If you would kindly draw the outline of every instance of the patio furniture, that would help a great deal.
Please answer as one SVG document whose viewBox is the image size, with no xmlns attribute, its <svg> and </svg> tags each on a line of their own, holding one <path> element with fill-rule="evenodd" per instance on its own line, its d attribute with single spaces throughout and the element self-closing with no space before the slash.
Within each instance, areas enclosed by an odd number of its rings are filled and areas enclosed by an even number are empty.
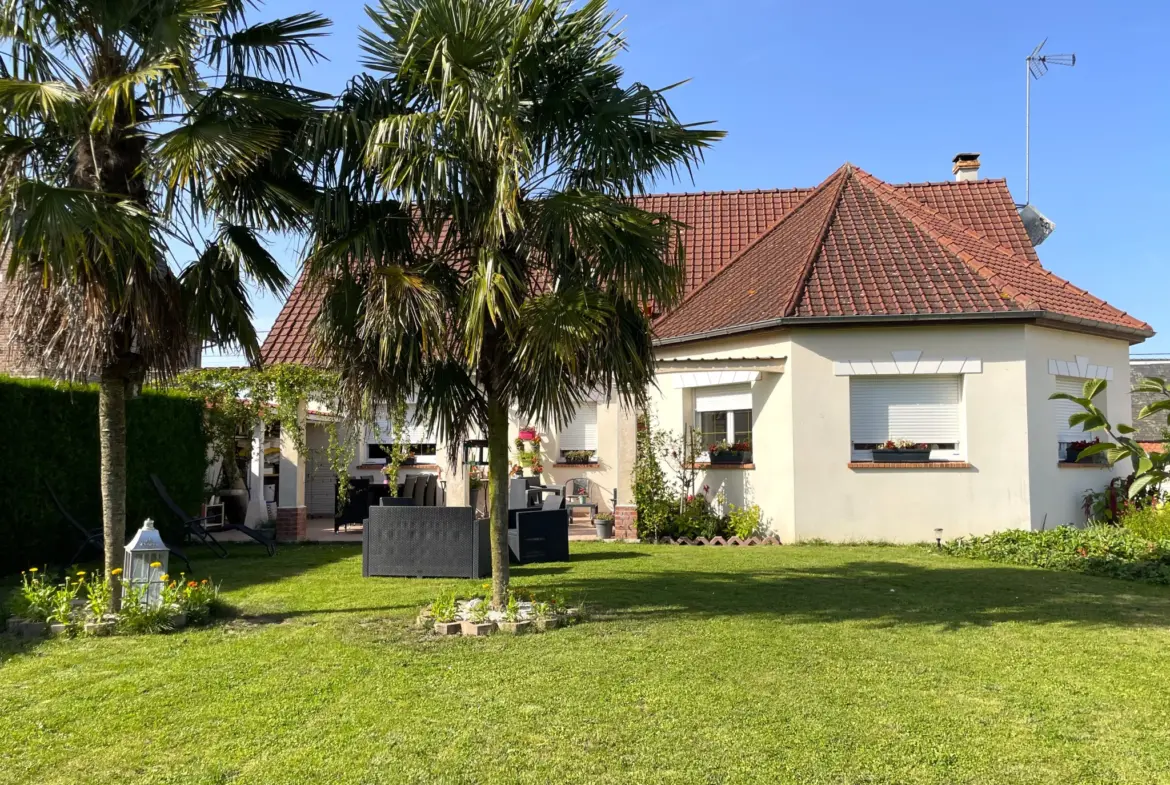
<svg viewBox="0 0 1170 785">
<path fill-rule="evenodd" d="M 368 515 L 369 503 L 369 498 L 368 494 L 370 483 L 368 479 L 358 478 L 349 479 L 347 496 L 345 506 L 340 508 L 340 512 L 335 518 L 335 534 L 342 528 L 347 529 L 349 524 L 361 524 Z"/>
<path fill-rule="evenodd" d="M 363 530 L 362 567 L 364 576 L 481 578 L 491 573 L 489 525 L 488 520 L 476 520 L 472 507 L 442 507 L 386 506 L 370 508 L 368 523 Z"/>
<path fill-rule="evenodd" d="M 591 522 L 595 519 L 598 512 L 598 504 L 589 500 L 591 496 L 590 492 L 591 482 L 588 478 L 573 478 L 565 485 L 564 496 L 566 500 L 565 508 L 569 511 L 570 520 L 573 516 L 573 509 L 589 509 Z"/>
<path fill-rule="evenodd" d="M 543 562 L 569 561 L 568 511 L 561 509 L 533 509 L 529 510 L 513 510 L 509 512 L 509 528 L 508 532 L 509 550 L 514 561 L 520 564 L 527 564 Z"/>
<path fill-rule="evenodd" d="M 203 524 L 207 520 L 207 516 L 193 517 L 188 514 L 173 501 L 161 480 L 156 474 L 151 474 L 150 478 L 163 502 L 184 525 L 188 533 L 194 536 L 210 548 L 222 559 L 228 555 L 225 548 L 207 530 Z M 257 530 L 242 524 L 223 523 L 222 530 L 238 531 L 264 546 L 269 556 L 275 555 L 275 544 L 273 540 L 261 534 Z"/>
<path fill-rule="evenodd" d="M 78 563 L 78 559 L 88 548 L 92 548 L 100 555 L 104 555 L 104 535 L 101 527 L 88 529 L 75 519 L 66 509 L 47 480 L 42 480 L 44 485 L 52 501 L 63 519 L 85 537 L 82 544 L 64 567 Z M 193 572 L 191 565 L 187 557 L 180 549 L 167 545 L 170 552 L 183 561 L 186 565 L 189 572 Z"/>
<path fill-rule="evenodd" d="M 396 497 L 386 496 L 380 499 L 379 506 L 385 507 L 396 506 L 415 506 L 413 498 Z"/>
</svg>

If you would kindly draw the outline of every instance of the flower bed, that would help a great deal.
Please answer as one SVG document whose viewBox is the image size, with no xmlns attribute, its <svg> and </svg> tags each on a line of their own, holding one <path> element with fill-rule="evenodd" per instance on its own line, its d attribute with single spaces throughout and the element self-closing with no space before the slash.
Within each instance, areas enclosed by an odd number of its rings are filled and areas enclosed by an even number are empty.
<svg viewBox="0 0 1170 785">
<path fill-rule="evenodd" d="M 1040 567 L 1164 585 L 1170 584 L 1170 540 L 1150 540 L 1120 526 L 1100 525 L 1080 529 L 1064 526 L 1044 531 L 1011 530 L 983 536 L 961 538 L 942 544 L 942 552 L 952 555 L 1005 563 Z"/>
<path fill-rule="evenodd" d="M 525 590 L 517 590 L 510 593 L 506 606 L 501 610 L 493 610 L 487 597 L 458 598 L 453 592 L 445 593 L 421 610 L 417 622 L 420 628 L 445 636 L 481 637 L 495 633 L 516 634 L 543 632 L 576 623 L 582 618 L 580 609 L 569 605 L 558 593 L 540 600 Z"/>
<path fill-rule="evenodd" d="M 120 580 L 121 569 L 113 570 L 109 576 L 81 571 L 57 584 L 47 579 L 35 566 L 22 573 L 21 583 L 9 602 L 6 630 L 11 634 L 35 639 L 50 633 L 70 637 L 80 634 L 103 636 L 118 632 L 131 634 L 168 632 L 192 624 L 207 623 L 218 603 L 218 587 L 209 580 L 189 581 L 182 574 L 177 581 L 164 574 L 160 601 L 156 606 L 145 602 L 146 586 L 124 586 L 121 608 L 117 614 L 111 610 L 114 585 Z"/>
</svg>

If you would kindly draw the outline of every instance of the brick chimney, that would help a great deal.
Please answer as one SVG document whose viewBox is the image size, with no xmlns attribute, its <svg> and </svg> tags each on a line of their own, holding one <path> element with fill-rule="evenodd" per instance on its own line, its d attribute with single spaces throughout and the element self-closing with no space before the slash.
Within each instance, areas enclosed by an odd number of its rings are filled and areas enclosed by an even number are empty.
<svg viewBox="0 0 1170 785">
<path fill-rule="evenodd" d="M 959 153 L 953 159 L 953 166 L 952 170 L 955 176 L 955 181 L 973 181 L 978 179 L 978 174 L 980 166 L 979 153 Z"/>
</svg>

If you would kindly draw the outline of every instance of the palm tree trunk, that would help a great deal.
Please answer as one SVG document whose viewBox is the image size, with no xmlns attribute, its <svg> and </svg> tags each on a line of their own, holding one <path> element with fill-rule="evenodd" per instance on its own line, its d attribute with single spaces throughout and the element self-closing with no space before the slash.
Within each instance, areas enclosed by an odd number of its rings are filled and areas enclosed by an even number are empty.
<svg viewBox="0 0 1170 785">
<path fill-rule="evenodd" d="M 124 379 L 114 375 L 103 375 L 99 384 L 100 478 L 101 485 L 105 575 L 109 576 L 114 569 L 121 568 L 124 561 L 126 481 L 126 384 Z M 121 581 L 113 580 L 112 608 L 116 610 L 120 609 Z"/>
<path fill-rule="evenodd" d="M 508 458 L 508 422 L 506 402 L 497 394 L 489 391 L 487 397 L 487 437 L 489 452 L 488 496 L 492 566 L 492 606 L 500 610 L 506 605 L 509 581 L 508 510 L 509 463 Z"/>
</svg>

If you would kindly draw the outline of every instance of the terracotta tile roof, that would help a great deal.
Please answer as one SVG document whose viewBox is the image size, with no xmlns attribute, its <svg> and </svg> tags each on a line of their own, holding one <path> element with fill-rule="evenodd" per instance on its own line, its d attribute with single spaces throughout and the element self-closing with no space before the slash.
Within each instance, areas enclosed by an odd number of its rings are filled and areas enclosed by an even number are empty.
<svg viewBox="0 0 1170 785">
<path fill-rule="evenodd" d="M 682 304 L 655 324 L 659 339 L 673 339 L 713 332 L 749 329 L 757 324 L 802 318 L 896 316 L 964 316 L 1024 313 L 1095 323 L 1105 329 L 1120 328 L 1134 338 L 1152 333 L 1148 325 L 1120 311 L 1044 269 L 1032 249 L 1002 180 L 894 187 L 847 163 L 736 257 L 685 297 Z"/>
<path fill-rule="evenodd" d="M 674 338 L 780 318 L 968 314 L 1049 313 L 1151 335 L 1151 328 L 1042 268 L 1003 179 L 891 185 L 847 164 L 816 188 L 648 195 L 637 199 L 642 208 L 667 213 L 682 223 L 687 262 L 685 302 L 655 325 L 661 338 Z M 297 282 L 263 346 L 266 363 L 312 361 L 309 331 L 319 303 Z"/>
</svg>

